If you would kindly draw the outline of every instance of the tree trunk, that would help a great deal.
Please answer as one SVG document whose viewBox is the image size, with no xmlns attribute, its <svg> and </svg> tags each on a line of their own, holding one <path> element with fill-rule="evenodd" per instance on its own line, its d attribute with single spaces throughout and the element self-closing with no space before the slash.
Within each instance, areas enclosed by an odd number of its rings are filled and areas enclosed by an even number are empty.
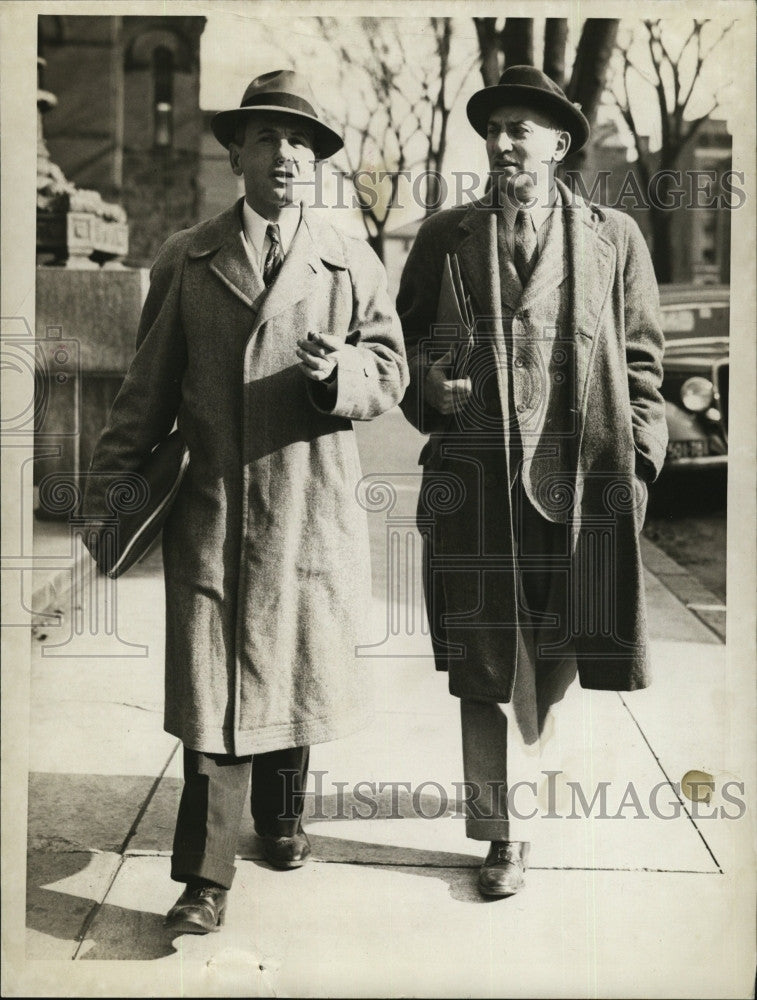
<svg viewBox="0 0 757 1000">
<path fill-rule="evenodd" d="M 534 58 L 533 53 L 533 19 L 507 17 L 501 36 L 501 45 L 504 56 L 504 64 L 505 68 L 515 65 L 533 65 Z"/>
<path fill-rule="evenodd" d="M 501 74 L 499 57 L 500 49 L 500 37 L 496 27 L 496 18 L 473 18 L 479 44 L 479 49 L 481 57 L 481 65 L 480 69 L 484 86 L 492 86 L 497 84 Z"/>
<path fill-rule="evenodd" d="M 650 219 L 653 244 L 651 254 L 658 283 L 670 283 L 673 279 L 672 244 L 672 229 L 673 213 L 669 210 L 656 208 L 652 205 L 650 209 Z"/>
<path fill-rule="evenodd" d="M 384 236 L 383 227 L 373 235 L 368 235 L 368 242 L 383 264 L 384 260 Z"/>
<path fill-rule="evenodd" d="M 578 45 L 572 75 L 566 92 L 570 101 L 580 103 L 583 112 L 591 125 L 595 121 L 598 106 L 604 89 L 607 69 L 614 48 L 619 23 L 619 19 L 589 18 L 585 21 Z"/>
<path fill-rule="evenodd" d="M 426 217 L 438 211 L 441 207 L 441 203 L 440 196 L 442 192 L 440 180 L 440 172 L 437 168 L 433 168 L 426 174 L 426 183 L 424 195 L 424 213 Z"/>
<path fill-rule="evenodd" d="M 566 18 L 547 18 L 545 23 L 544 42 L 543 71 L 559 86 L 563 89 L 565 78 L 565 53 L 568 34 L 568 22 Z"/>
<path fill-rule="evenodd" d="M 570 81 L 566 89 L 566 95 L 571 101 L 579 104 L 590 125 L 593 125 L 604 88 L 608 65 L 613 52 L 619 24 L 619 19 L 589 18 L 585 21 L 577 49 L 576 56 Z M 563 170 L 580 170 L 585 160 L 585 149 L 568 155 L 563 166 Z"/>
</svg>

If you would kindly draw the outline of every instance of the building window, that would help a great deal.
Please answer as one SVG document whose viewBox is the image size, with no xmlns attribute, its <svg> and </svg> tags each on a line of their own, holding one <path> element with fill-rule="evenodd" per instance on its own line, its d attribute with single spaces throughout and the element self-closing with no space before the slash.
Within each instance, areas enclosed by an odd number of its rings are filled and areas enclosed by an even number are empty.
<svg viewBox="0 0 757 1000">
<path fill-rule="evenodd" d="M 154 113 L 154 146 L 163 148 L 171 147 L 173 139 L 173 84 L 174 62 L 173 53 L 166 46 L 158 46 L 153 53 Z"/>
</svg>

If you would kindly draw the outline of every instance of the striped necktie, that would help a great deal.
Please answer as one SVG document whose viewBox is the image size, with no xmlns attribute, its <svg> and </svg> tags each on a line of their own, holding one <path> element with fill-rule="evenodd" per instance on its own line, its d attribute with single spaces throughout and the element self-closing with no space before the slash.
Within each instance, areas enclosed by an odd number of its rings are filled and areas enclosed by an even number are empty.
<svg viewBox="0 0 757 1000">
<path fill-rule="evenodd" d="M 270 242 L 270 246 L 265 261 L 263 271 L 263 279 L 266 287 L 270 286 L 275 279 L 283 263 L 283 254 L 281 248 L 280 233 L 278 224 L 269 224 L 267 228 L 266 234 Z"/>
</svg>

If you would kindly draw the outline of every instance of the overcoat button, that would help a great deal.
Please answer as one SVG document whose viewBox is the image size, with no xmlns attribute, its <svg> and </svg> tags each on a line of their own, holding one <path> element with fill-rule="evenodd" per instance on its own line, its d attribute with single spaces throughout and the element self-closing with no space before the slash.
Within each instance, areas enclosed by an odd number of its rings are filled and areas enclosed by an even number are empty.
<svg viewBox="0 0 757 1000">
<path fill-rule="evenodd" d="M 519 403 L 517 406 L 517 411 L 521 413 L 525 412 L 527 408 L 527 406 L 523 403 Z"/>
</svg>

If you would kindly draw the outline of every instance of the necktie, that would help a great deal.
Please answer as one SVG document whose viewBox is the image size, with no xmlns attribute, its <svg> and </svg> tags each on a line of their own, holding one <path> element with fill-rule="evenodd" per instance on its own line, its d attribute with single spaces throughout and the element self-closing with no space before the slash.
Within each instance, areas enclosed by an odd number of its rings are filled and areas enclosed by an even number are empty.
<svg viewBox="0 0 757 1000">
<path fill-rule="evenodd" d="M 279 226 L 276 224 L 269 224 L 267 228 L 266 234 L 270 242 L 269 249 L 264 264 L 263 273 L 263 277 L 266 287 L 270 286 L 275 279 L 283 263 L 283 256 L 281 248 Z"/>
<path fill-rule="evenodd" d="M 530 214 L 527 210 L 521 209 L 517 212 L 514 229 L 514 263 L 522 284 L 525 287 L 529 280 L 536 262 L 537 240 L 536 234 Z"/>
</svg>

